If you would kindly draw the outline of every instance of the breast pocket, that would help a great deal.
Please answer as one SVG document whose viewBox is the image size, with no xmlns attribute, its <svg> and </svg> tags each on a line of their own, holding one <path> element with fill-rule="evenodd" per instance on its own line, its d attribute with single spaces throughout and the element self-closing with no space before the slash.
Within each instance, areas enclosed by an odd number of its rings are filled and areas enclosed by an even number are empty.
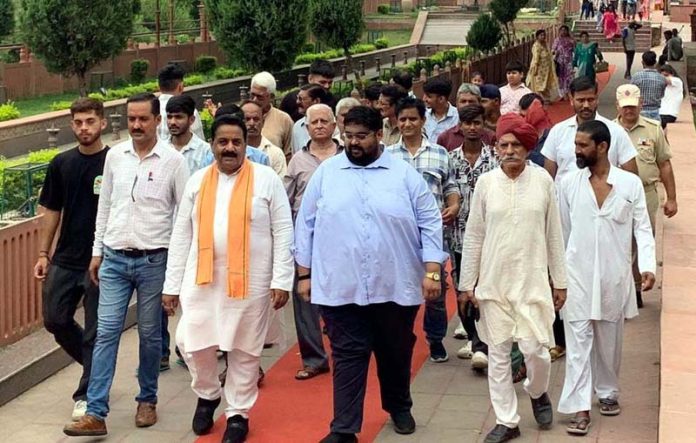
<svg viewBox="0 0 696 443">
<path fill-rule="evenodd" d="M 653 145 L 639 145 L 637 150 L 639 156 L 641 160 L 647 163 L 655 163 L 656 159 L 656 155 Z"/>
<path fill-rule="evenodd" d="M 611 208 L 611 212 L 610 216 L 613 221 L 617 223 L 622 224 L 629 222 L 632 218 L 633 204 L 629 201 L 622 197 L 617 197 L 615 204 L 613 204 Z"/>
<path fill-rule="evenodd" d="M 166 200 L 170 193 L 170 183 L 168 179 L 148 177 L 142 188 L 142 194 L 143 198 L 150 200 Z"/>
</svg>

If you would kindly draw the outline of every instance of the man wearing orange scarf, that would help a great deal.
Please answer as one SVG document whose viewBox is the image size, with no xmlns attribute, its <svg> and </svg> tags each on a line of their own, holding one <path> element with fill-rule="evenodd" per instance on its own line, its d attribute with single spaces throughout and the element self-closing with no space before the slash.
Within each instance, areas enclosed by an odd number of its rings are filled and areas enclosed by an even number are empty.
<svg viewBox="0 0 696 443">
<path fill-rule="evenodd" d="M 293 236 L 290 207 L 281 180 L 270 167 L 249 162 L 245 155 L 247 130 L 243 121 L 238 116 L 224 115 L 215 120 L 212 127 L 213 139 L 212 147 L 216 163 L 193 174 L 185 189 L 171 241 L 163 299 L 164 308 L 173 315 L 179 303 L 183 306 L 176 339 L 192 376 L 192 389 L 199 398 L 192 425 L 193 431 L 198 435 L 208 434 L 213 425 L 214 412 L 224 394 L 226 401 L 227 428 L 222 442 L 233 443 L 244 441 L 248 432 L 248 414 L 258 395 L 257 381 L 261 355 L 272 308 L 279 309 L 287 302 L 293 281 L 293 261 L 290 248 Z M 228 365 L 224 391 L 218 378 L 216 350 L 228 352 Z"/>
</svg>

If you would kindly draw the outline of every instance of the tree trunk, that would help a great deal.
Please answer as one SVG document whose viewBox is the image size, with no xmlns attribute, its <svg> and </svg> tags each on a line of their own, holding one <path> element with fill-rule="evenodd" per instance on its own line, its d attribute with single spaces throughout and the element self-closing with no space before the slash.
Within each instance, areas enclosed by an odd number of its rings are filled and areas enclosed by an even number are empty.
<svg viewBox="0 0 696 443">
<path fill-rule="evenodd" d="M 79 91 L 80 97 L 86 97 L 87 95 L 87 89 L 86 72 L 79 72 L 77 74 Z"/>
</svg>

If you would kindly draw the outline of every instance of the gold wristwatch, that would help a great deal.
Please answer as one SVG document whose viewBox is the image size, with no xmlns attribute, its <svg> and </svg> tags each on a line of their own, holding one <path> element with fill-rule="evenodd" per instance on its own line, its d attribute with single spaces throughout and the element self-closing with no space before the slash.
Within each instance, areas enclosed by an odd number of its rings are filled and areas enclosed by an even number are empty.
<svg viewBox="0 0 696 443">
<path fill-rule="evenodd" d="M 438 282 L 441 280 L 440 277 L 440 273 L 438 272 L 427 272 L 426 274 L 425 272 L 425 277 L 430 279 L 436 282 Z"/>
</svg>

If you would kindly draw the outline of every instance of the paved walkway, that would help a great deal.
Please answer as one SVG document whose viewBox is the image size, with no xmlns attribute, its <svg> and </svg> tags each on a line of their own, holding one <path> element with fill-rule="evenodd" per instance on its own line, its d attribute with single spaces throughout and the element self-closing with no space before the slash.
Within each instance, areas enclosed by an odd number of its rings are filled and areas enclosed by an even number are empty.
<svg viewBox="0 0 696 443">
<path fill-rule="evenodd" d="M 445 344 L 452 357 L 449 362 L 441 364 L 425 363 L 413 382 L 414 414 L 418 423 L 417 432 L 410 436 L 397 436 L 387 422 L 377 438 L 377 442 L 478 442 L 493 425 L 495 420 L 490 405 L 486 377 L 475 374 L 470 368 L 470 362 L 455 358 L 456 350 L 463 343 L 448 337 Z M 581 441 L 616 442 L 653 442 L 657 441 L 659 391 L 659 321 L 661 293 L 657 288 L 645 297 L 646 305 L 638 318 L 626 323 L 625 340 L 621 378 L 622 388 L 622 415 L 611 418 L 602 417 L 593 409 L 594 424 L 588 437 Z M 137 330 L 131 329 L 123 335 L 116 375 L 111 395 L 111 411 L 108 421 L 109 435 L 98 441 L 129 442 L 190 442 L 196 439 L 190 430 L 190 422 L 196 399 L 189 388 L 190 378 L 187 371 L 175 365 L 160 377 L 159 423 L 150 429 L 136 429 L 133 424 L 135 405 L 133 399 L 137 391 L 137 381 L 134 375 L 137 364 Z M 62 426 L 69 420 L 72 404 L 70 396 L 80 375 L 80 366 L 73 364 L 11 402 L 0 408 L 1 441 L 47 443 L 69 441 L 62 433 Z M 529 402 L 518 384 L 522 437 L 519 442 L 550 442 L 579 441 L 566 435 L 564 429 L 569 417 L 556 416 L 556 426 L 548 431 L 538 431 L 534 423 Z M 613 95 L 616 86 L 621 82 L 623 55 L 608 54 L 609 62 L 619 66 L 601 98 L 602 106 L 600 112 L 607 117 L 614 116 Z M 290 307 L 283 312 L 288 339 L 286 345 L 266 350 L 262 365 L 268 370 L 295 338 Z M 550 392 L 553 403 L 557 404 L 564 376 L 564 359 L 553 364 Z M 261 395 L 274 388 L 271 383 L 261 389 Z M 661 269 L 658 275 L 658 288 L 662 279 Z M 317 427 L 327 427 L 328 423 L 317 423 Z M 457 322 L 451 321 L 450 333 Z M 299 434 L 296 442 L 305 442 Z M 169 330 L 175 331 L 175 320 Z M 91 441 L 85 438 L 70 441 Z"/>
</svg>

